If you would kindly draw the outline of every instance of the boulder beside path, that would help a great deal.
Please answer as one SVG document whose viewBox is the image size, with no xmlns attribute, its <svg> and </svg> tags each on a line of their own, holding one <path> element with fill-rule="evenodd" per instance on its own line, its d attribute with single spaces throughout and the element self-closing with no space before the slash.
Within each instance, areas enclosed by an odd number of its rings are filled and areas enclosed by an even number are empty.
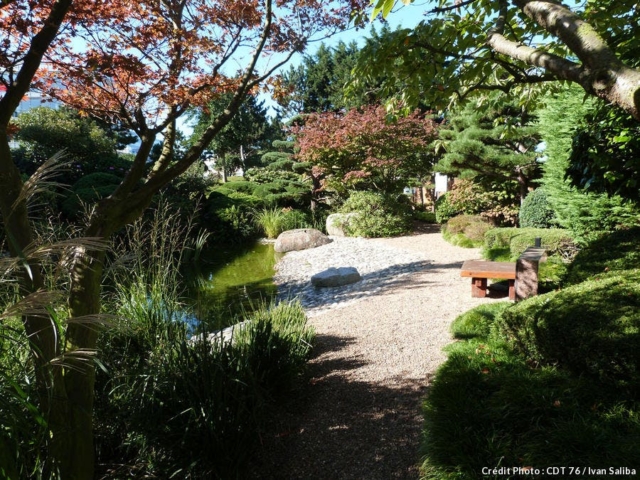
<svg viewBox="0 0 640 480">
<path fill-rule="evenodd" d="M 317 247 L 333 242 L 330 238 L 317 229 L 307 228 L 299 229 L 289 230 L 281 233 L 276 240 L 274 248 L 276 252 L 283 253 L 291 251 L 295 251 L 308 249 Z"/>
</svg>

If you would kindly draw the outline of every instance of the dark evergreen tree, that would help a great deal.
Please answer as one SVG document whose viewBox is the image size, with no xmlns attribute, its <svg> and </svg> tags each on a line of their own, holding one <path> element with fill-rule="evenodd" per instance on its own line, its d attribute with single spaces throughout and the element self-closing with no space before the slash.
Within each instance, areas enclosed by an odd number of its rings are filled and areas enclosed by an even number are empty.
<svg viewBox="0 0 640 480">
<path fill-rule="evenodd" d="M 548 98 L 546 106 L 538 112 L 539 128 L 545 147 L 543 152 L 545 159 L 543 164 L 544 172 L 542 182 L 557 221 L 560 226 L 571 230 L 579 236 L 583 238 L 599 231 L 610 231 L 619 227 L 637 224 L 639 220 L 638 209 L 627 203 L 618 195 L 607 196 L 606 194 L 582 191 L 572 185 L 566 176 L 570 163 L 569 159 L 572 154 L 572 140 L 577 129 L 586 116 L 595 110 L 594 100 L 590 99 L 585 100 L 583 92 L 576 86 L 561 91 Z"/>
<path fill-rule="evenodd" d="M 436 171 L 464 179 L 468 179 L 489 189 L 495 189 L 497 185 L 508 190 L 515 187 L 517 196 L 522 201 L 542 173 L 535 150 L 540 138 L 537 128 L 533 123 L 536 119 L 531 113 L 501 98 L 494 98 L 483 105 L 469 103 L 460 111 L 449 118 L 439 132 L 440 139 L 436 143 L 436 150 L 444 152 L 435 167 Z"/>
<path fill-rule="evenodd" d="M 239 168 L 244 168 L 258 163 L 261 151 L 269 147 L 274 138 L 281 137 L 281 127 L 279 119 L 269 119 L 264 103 L 260 101 L 254 96 L 248 96 L 246 100 L 232 120 L 209 145 L 206 154 L 214 154 L 216 158 L 216 165 L 220 167 L 225 181 L 228 173 Z M 225 107 L 229 99 L 223 95 L 219 100 L 210 103 L 207 110 L 200 110 L 194 113 L 196 121 L 191 139 L 198 139 L 210 123 L 212 119 L 217 117 Z"/>
</svg>

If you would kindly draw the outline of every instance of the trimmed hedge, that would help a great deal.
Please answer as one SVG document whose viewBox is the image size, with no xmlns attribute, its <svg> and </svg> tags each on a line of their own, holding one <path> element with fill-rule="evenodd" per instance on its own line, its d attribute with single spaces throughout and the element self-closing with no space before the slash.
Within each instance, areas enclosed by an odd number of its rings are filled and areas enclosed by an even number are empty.
<svg viewBox="0 0 640 480">
<path fill-rule="evenodd" d="M 396 236 L 408 233 L 412 230 L 411 210 L 409 205 L 398 201 L 397 197 L 378 193 L 361 191 L 352 193 L 341 208 L 339 212 L 346 213 L 356 212 L 361 214 L 353 217 L 345 227 L 349 236 L 359 236 L 371 238 Z"/>
<path fill-rule="evenodd" d="M 491 224 L 481 217 L 472 215 L 459 215 L 448 220 L 442 230 L 443 238 L 452 244 L 466 248 L 477 247 L 483 245 L 485 233 L 492 228 Z"/>
<path fill-rule="evenodd" d="M 613 275 L 604 275 L 568 288 L 531 298 L 504 311 L 498 322 L 498 328 L 501 336 L 531 360 L 541 365 L 559 365 L 578 375 L 587 375 L 616 386 L 631 386 L 640 392 L 640 300 L 640 270 L 635 269 Z"/>
<path fill-rule="evenodd" d="M 570 266 L 566 280 L 568 284 L 577 284 L 597 274 L 633 269 L 640 269 L 640 226 L 626 230 L 622 230 L 612 233 L 592 242 L 580 251 Z"/>
<path fill-rule="evenodd" d="M 508 248 L 512 259 L 516 260 L 527 247 L 534 246 L 536 238 L 541 237 L 541 246 L 546 249 L 548 254 L 566 256 L 576 248 L 571 232 L 561 229 L 523 228 L 494 228 L 485 233 L 484 242 L 485 255 L 489 254 L 492 249 L 500 250 Z"/>
</svg>

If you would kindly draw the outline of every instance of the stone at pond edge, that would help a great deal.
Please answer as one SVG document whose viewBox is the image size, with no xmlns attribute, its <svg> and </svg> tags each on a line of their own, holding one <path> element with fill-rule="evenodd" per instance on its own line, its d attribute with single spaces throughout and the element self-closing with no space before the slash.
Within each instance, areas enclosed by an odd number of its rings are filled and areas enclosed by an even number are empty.
<svg viewBox="0 0 640 480">
<path fill-rule="evenodd" d="M 326 228 L 328 235 L 335 236 L 339 236 L 343 237 L 347 235 L 345 231 L 346 226 L 349 224 L 350 219 L 351 219 L 359 214 L 356 212 L 349 213 L 338 213 L 332 214 L 327 217 L 326 224 Z"/>
<path fill-rule="evenodd" d="M 311 284 L 316 287 L 337 287 L 355 283 L 361 280 L 361 276 L 355 267 L 341 267 L 339 268 L 330 268 L 322 272 L 317 273 L 311 277 Z"/>
<path fill-rule="evenodd" d="M 332 242 L 333 241 L 320 231 L 315 229 L 307 228 L 305 229 L 296 229 L 286 231 L 280 234 L 276 240 L 274 248 L 275 252 L 283 253 L 291 251 L 303 250 L 324 245 Z"/>
</svg>

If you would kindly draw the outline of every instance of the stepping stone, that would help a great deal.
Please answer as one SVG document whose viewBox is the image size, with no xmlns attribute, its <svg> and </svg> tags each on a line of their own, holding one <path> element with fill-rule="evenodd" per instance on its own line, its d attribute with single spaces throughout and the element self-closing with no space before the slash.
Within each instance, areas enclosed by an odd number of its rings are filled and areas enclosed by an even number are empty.
<svg viewBox="0 0 640 480">
<path fill-rule="evenodd" d="M 311 277 L 311 284 L 316 287 L 337 287 L 355 283 L 361 280 L 361 276 L 355 267 L 341 267 L 339 268 L 330 268 L 322 272 L 317 273 Z"/>
</svg>

